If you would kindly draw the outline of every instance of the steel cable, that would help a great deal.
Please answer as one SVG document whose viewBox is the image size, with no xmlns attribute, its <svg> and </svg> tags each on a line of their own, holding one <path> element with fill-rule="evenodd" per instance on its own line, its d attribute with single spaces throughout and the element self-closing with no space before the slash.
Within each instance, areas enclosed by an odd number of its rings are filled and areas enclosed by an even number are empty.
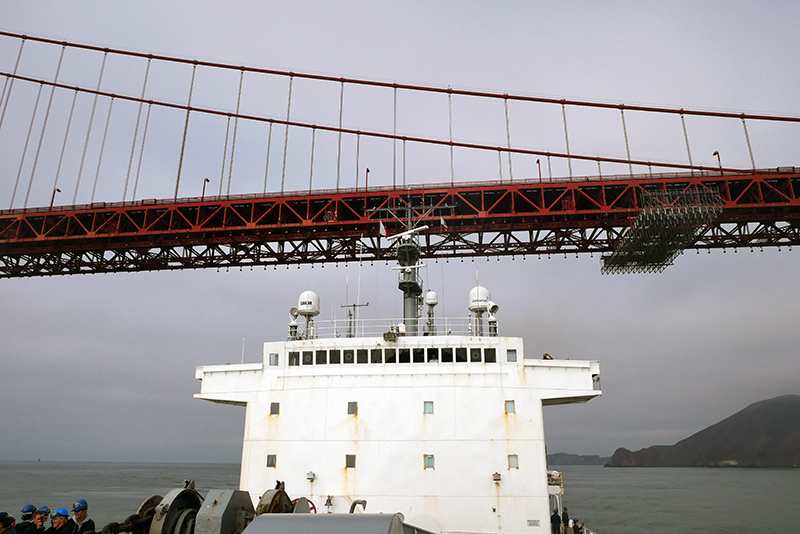
<svg viewBox="0 0 800 534">
<path fill-rule="evenodd" d="M 77 204 L 77 198 L 85 162 L 92 130 L 97 103 L 99 96 L 99 92 L 101 85 L 108 54 L 108 50 L 104 54 L 99 75 L 97 87 L 88 124 L 86 138 L 80 164 L 72 204 Z"/>
<path fill-rule="evenodd" d="M 36 153 L 33 164 L 25 199 L 24 207 L 27 207 L 36 171 L 47 126 L 49 118 L 56 87 L 52 87 L 43 122 Z M 54 83 L 57 83 L 59 77 L 64 55 L 66 48 L 65 44 L 62 48 L 54 78 Z"/>
<path fill-rule="evenodd" d="M 142 113 L 143 101 L 140 101 L 138 108 L 131 151 L 129 161 L 124 188 L 123 197 L 123 201 L 126 200 L 129 181 L 131 173 L 140 123 L 141 113 Z M 141 99 L 143 100 L 145 95 L 151 63 L 151 59 L 148 59 L 142 88 Z"/>
<path fill-rule="evenodd" d="M 77 89 L 74 93 L 71 106 L 61 151 L 58 164 L 53 186 L 53 192 L 58 188 L 58 183 L 69 136 L 70 131 L 78 94 Z"/>
<path fill-rule="evenodd" d="M 24 164 L 30 139 L 34 124 L 38 108 L 41 95 L 43 88 L 43 84 L 40 84 L 36 99 L 30 124 L 26 138 L 21 159 L 20 164 L 13 191 L 10 206 L 8 207 L 12 208 L 14 202 Z"/>
<path fill-rule="evenodd" d="M 142 140 L 137 168 L 137 171 L 131 200 L 135 200 L 136 196 L 142 163 L 149 124 L 150 115 L 152 107 L 151 102 L 148 106 Z"/>
<path fill-rule="evenodd" d="M 191 110 L 191 105 L 197 65 L 193 65 L 192 74 L 190 85 L 190 89 L 187 104 L 187 108 L 182 141 L 181 146 L 175 191 L 174 198 L 178 199 L 179 186 L 181 178 L 185 149 L 186 141 Z M 238 105 L 237 107 L 237 115 L 238 113 Z"/>
<path fill-rule="evenodd" d="M 227 194 L 230 195 L 233 169 L 234 163 L 235 150 L 238 128 L 239 116 L 244 72 L 245 72 L 243 67 L 240 73 L 236 110 L 236 117 L 234 121 L 234 129 L 231 149 L 230 162 L 228 172 Z"/>
<path fill-rule="evenodd" d="M 283 164 L 281 180 L 281 193 L 284 193 L 285 183 L 285 176 L 287 160 L 290 113 L 291 109 L 291 103 L 293 78 L 290 74 L 289 78 L 286 121 L 285 138 L 284 143 Z"/>
<path fill-rule="evenodd" d="M 26 39 L 23 35 L 21 42 L 19 51 L 16 60 L 12 76 L 6 76 L 2 94 L 0 94 L 0 102 L 3 106 L 0 116 L 0 131 L 3 125 L 8 103 L 10 100 L 11 94 L 21 58 Z M 8 85 L 8 93 L 6 99 L 6 88 Z"/>
<path fill-rule="evenodd" d="M 102 164 L 106 142 L 114 104 L 115 98 L 112 96 L 110 103 L 101 146 L 98 161 L 95 178 L 94 180 L 91 198 L 91 203 L 94 203 L 95 196 Z"/>
</svg>

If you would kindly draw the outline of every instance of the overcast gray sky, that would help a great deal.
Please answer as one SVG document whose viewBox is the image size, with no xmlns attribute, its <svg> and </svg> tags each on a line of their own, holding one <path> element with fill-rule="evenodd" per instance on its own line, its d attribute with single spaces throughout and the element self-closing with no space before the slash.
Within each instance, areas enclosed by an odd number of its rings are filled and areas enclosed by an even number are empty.
<svg viewBox="0 0 800 534">
<path fill-rule="evenodd" d="M 800 114 L 800 37 L 796 31 L 800 5 L 790 2 L 325 2 L 77 2 L 0 0 L 0 27 L 5 30 L 99 45 L 299 71 L 619 102 Z M 245 362 L 259 359 L 261 342 L 285 337 L 288 310 L 302 290 L 317 290 L 324 310 L 345 303 L 345 279 L 349 273 L 352 296 L 359 269 L 353 265 L 270 271 L 191 271 L 0 280 L 0 356 L 4 378 L 0 393 L 0 460 L 239 461 L 245 410 L 195 400 L 194 365 L 239 362 L 245 337 Z M 526 337 L 525 351 L 600 360 L 604 395 L 588 404 L 545 409 L 548 451 L 609 455 L 619 446 L 635 449 L 654 444 L 671 444 L 759 400 L 800 391 L 798 364 L 798 251 L 779 250 L 686 253 L 661 275 L 600 276 L 599 258 L 508 259 L 430 265 L 423 275 L 444 302 L 447 315 L 463 314 L 476 271 L 499 305 L 502 333 Z M 371 302 L 367 315 L 383 316 L 397 311 L 398 293 L 391 270 L 378 265 L 362 267 L 361 300 Z M 800 165 L 795 137 L 768 134 L 754 142 L 759 167 Z M 674 139 L 655 131 L 631 141 L 644 158 Z M 707 139 L 696 139 L 704 163 L 713 164 Z M 5 207 L 10 174 L 4 166 L 0 199 Z M 723 155 L 746 163 L 746 153 Z M 561 149 L 563 137 L 545 148 Z M 16 49 L 0 51 L 13 59 Z"/>
</svg>

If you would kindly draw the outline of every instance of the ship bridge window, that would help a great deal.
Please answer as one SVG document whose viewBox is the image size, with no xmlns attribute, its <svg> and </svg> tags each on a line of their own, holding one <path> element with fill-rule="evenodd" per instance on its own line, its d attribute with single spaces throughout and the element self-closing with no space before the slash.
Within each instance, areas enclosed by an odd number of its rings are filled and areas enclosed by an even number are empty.
<svg viewBox="0 0 800 534">
<path fill-rule="evenodd" d="M 508 362 L 516 362 L 517 360 L 517 354 L 516 349 L 507 349 L 506 353 Z"/>
<path fill-rule="evenodd" d="M 348 349 L 343 351 L 344 353 L 344 358 L 343 362 L 346 364 L 350 364 L 354 363 L 355 359 L 354 350 L 350 349 Z"/>
<path fill-rule="evenodd" d="M 269 356 L 269 365 L 272 366 L 278 366 L 279 364 L 279 355 L 276 353 L 270 353 Z"/>
<path fill-rule="evenodd" d="M 435 464 L 435 462 L 434 455 L 424 455 L 424 469 L 433 469 Z"/>
<path fill-rule="evenodd" d="M 346 455 L 346 463 L 345 467 L 348 468 L 355 468 L 356 466 L 356 455 Z"/>
<path fill-rule="evenodd" d="M 411 359 L 411 353 L 410 349 L 399 349 L 399 363 L 410 363 Z"/>
<path fill-rule="evenodd" d="M 519 468 L 518 461 L 518 456 L 515 454 L 511 454 L 509 455 L 508 456 L 508 465 L 509 469 L 517 469 Z"/>
<path fill-rule="evenodd" d="M 426 414 L 433 414 L 434 412 L 434 405 L 433 401 L 424 401 L 423 413 Z"/>
<path fill-rule="evenodd" d="M 485 348 L 484 351 L 484 359 L 485 363 L 495 363 L 496 361 L 496 349 L 494 348 Z"/>
<path fill-rule="evenodd" d="M 368 363 L 368 350 L 366 349 L 358 349 L 356 354 L 357 358 L 357 363 L 361 364 L 365 364 Z"/>
<path fill-rule="evenodd" d="M 329 355 L 329 360 L 330 364 L 338 364 L 340 363 L 341 355 L 341 351 L 339 350 L 330 350 Z"/>
<path fill-rule="evenodd" d="M 425 361 L 425 349 L 423 348 L 414 348 L 413 351 L 413 359 L 414 363 L 424 363 Z"/>
<path fill-rule="evenodd" d="M 515 412 L 515 401 L 513 400 L 509 400 L 505 401 L 505 412 L 508 414 L 514 414 Z"/>
<path fill-rule="evenodd" d="M 275 468 L 276 466 L 276 455 L 274 454 L 271 454 L 267 455 L 266 467 L 271 468 Z"/>
<path fill-rule="evenodd" d="M 280 403 L 276 402 L 272 402 L 270 406 L 270 415 L 279 415 L 280 409 Z"/>
<path fill-rule="evenodd" d="M 481 349 L 479 348 L 470 348 L 470 361 L 473 362 L 480 362 L 482 361 L 481 354 Z"/>
<path fill-rule="evenodd" d="M 385 362 L 388 363 L 395 363 L 397 362 L 396 355 L 396 349 L 392 348 L 388 348 L 386 349 L 385 350 Z"/>
<path fill-rule="evenodd" d="M 289 352 L 289 358 L 288 362 L 289 366 L 299 366 L 300 364 L 300 353 L 295 351 L 291 351 L 293 352 Z"/>
<path fill-rule="evenodd" d="M 378 363 L 378 364 L 382 363 L 383 354 L 382 353 L 382 349 L 372 349 L 371 352 L 371 363 Z"/>
<path fill-rule="evenodd" d="M 451 348 L 442 348 L 441 351 L 441 361 L 444 363 L 452 363 L 453 361 L 453 349 Z"/>
<path fill-rule="evenodd" d="M 430 362 L 438 362 L 439 360 L 439 349 L 437 348 L 428 348 L 427 351 L 427 361 Z"/>
<path fill-rule="evenodd" d="M 327 351 L 323 350 L 317 350 L 316 353 L 316 364 L 319 365 L 323 365 L 327 363 Z"/>
<path fill-rule="evenodd" d="M 303 351 L 302 356 L 303 365 L 312 365 L 313 363 L 313 351 Z"/>
<path fill-rule="evenodd" d="M 467 360 L 467 349 L 464 347 L 458 347 L 455 349 L 456 353 L 456 362 L 466 362 Z"/>
<path fill-rule="evenodd" d="M 350 401 L 352 402 L 348 402 L 348 414 L 351 415 L 357 415 L 358 413 L 358 403 L 355 401 Z"/>
</svg>

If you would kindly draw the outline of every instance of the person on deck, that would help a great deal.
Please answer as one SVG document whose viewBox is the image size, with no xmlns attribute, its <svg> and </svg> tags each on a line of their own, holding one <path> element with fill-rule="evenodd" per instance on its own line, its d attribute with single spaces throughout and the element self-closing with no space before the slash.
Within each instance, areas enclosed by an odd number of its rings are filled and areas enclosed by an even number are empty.
<svg viewBox="0 0 800 534">
<path fill-rule="evenodd" d="M 32 504 L 27 504 L 22 508 L 21 513 L 20 521 L 15 525 L 15 529 L 18 534 L 22 534 L 32 523 L 32 518 L 33 514 L 36 510 L 36 507 Z"/>
<path fill-rule="evenodd" d="M 44 534 L 71 534 L 72 530 L 74 526 L 74 522 L 69 517 L 69 512 L 64 508 L 58 508 L 53 514 L 51 521 L 51 527 L 46 530 Z"/>
<path fill-rule="evenodd" d="M 14 528 L 15 522 L 15 518 L 11 517 L 8 513 L 4 512 L 0 512 L 0 534 L 16 534 L 16 530 Z"/>
<path fill-rule="evenodd" d="M 564 506 L 561 516 L 561 523 L 565 532 L 566 532 L 569 524 L 569 519 L 568 508 Z"/>
<path fill-rule="evenodd" d="M 30 525 L 23 531 L 18 531 L 18 534 L 43 534 L 46 529 L 45 525 L 50 513 L 49 507 L 45 506 L 41 506 L 33 513 Z"/>
<path fill-rule="evenodd" d="M 80 499 L 75 502 L 72 509 L 74 526 L 71 534 L 83 534 L 87 532 L 95 531 L 95 524 L 93 520 L 88 517 L 88 505 L 87 501 L 83 499 Z"/>
<path fill-rule="evenodd" d="M 551 517 L 551 524 L 552 534 L 561 534 L 561 519 L 557 509 L 554 509 L 553 514 Z"/>
</svg>

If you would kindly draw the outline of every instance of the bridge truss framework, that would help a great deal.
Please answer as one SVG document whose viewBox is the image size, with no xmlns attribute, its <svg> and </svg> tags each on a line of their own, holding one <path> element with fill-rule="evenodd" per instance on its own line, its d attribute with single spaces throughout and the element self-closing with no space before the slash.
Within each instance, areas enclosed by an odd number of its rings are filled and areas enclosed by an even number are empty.
<svg viewBox="0 0 800 534">
<path fill-rule="evenodd" d="M 721 211 L 709 224 L 696 228 L 687 249 L 776 247 L 800 245 L 800 168 L 790 167 L 734 175 L 704 172 L 586 178 L 559 181 L 491 182 L 413 186 L 407 189 L 379 188 L 167 200 L 156 200 L 0 211 L 0 278 L 204 268 L 259 267 L 358 261 L 386 261 L 395 259 L 390 234 L 402 231 L 402 225 L 388 214 L 386 208 L 411 208 L 414 218 L 431 227 L 422 237 L 423 257 L 430 259 L 487 256 L 596 254 L 607 257 L 618 247 L 641 213 L 647 195 L 669 193 L 668 198 L 680 199 L 682 192 L 706 191 L 720 198 Z M 388 239 L 381 235 L 381 226 L 388 231 Z"/>
</svg>

